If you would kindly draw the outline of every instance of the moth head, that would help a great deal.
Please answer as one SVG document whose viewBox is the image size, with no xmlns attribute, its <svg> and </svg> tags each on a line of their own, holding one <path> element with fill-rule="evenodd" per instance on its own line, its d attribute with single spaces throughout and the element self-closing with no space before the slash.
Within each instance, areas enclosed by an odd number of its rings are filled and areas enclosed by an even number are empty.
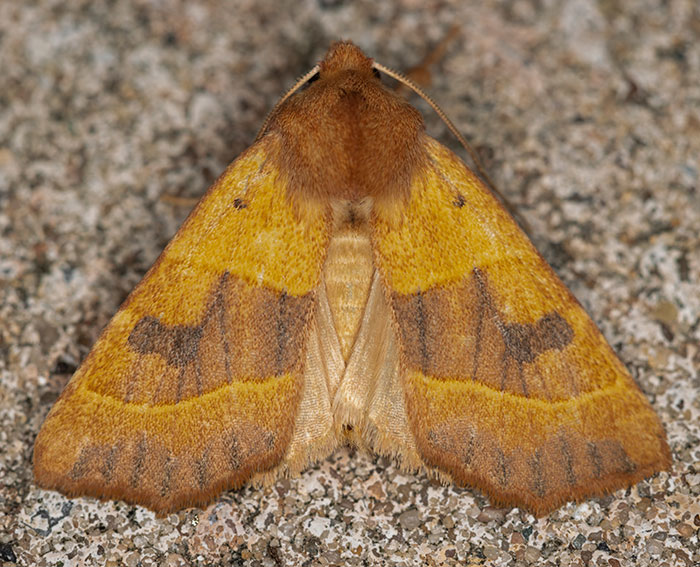
<svg viewBox="0 0 700 567">
<path fill-rule="evenodd" d="M 352 71 L 374 75 L 373 59 L 365 56 L 359 48 L 351 42 L 347 41 L 340 41 L 332 44 L 325 56 L 324 60 L 319 63 L 319 70 L 320 78 L 325 79 L 342 72 Z"/>
</svg>

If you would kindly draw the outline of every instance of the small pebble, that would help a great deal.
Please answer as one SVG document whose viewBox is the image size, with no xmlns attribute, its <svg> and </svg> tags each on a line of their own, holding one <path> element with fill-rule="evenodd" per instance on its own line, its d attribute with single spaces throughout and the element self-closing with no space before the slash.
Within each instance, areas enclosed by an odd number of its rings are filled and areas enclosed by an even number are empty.
<svg viewBox="0 0 700 567">
<path fill-rule="evenodd" d="M 419 512 L 415 509 L 407 510 L 400 514 L 399 518 L 399 522 L 404 530 L 412 530 L 416 528 L 420 525 L 421 521 L 421 516 Z"/>
</svg>

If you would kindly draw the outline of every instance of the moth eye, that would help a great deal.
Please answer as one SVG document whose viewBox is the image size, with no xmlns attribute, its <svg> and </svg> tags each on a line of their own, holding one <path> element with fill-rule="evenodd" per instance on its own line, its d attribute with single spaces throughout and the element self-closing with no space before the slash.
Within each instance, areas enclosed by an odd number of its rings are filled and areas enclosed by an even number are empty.
<svg viewBox="0 0 700 567">
<path fill-rule="evenodd" d="M 315 82 L 320 78 L 320 74 L 319 73 L 315 73 L 314 75 L 309 78 L 306 82 L 306 86 L 307 86 Z"/>
<path fill-rule="evenodd" d="M 378 69 L 374 68 L 372 70 L 373 74 L 377 79 L 381 80 L 381 74 Z"/>
</svg>

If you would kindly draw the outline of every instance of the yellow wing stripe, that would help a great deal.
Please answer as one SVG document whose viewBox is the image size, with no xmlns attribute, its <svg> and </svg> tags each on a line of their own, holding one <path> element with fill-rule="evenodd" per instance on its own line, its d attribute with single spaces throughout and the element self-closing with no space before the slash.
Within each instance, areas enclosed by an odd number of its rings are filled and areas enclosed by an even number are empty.
<svg viewBox="0 0 700 567">
<path fill-rule="evenodd" d="M 587 437 L 593 439 L 626 438 L 628 430 L 634 430 L 636 435 L 648 435 L 652 442 L 646 443 L 641 439 L 627 439 L 626 448 L 634 462 L 646 463 L 654 460 L 653 456 L 658 451 L 660 428 L 658 420 L 641 392 L 627 376 L 618 374 L 612 383 L 602 388 L 565 400 L 551 401 L 529 398 L 499 391 L 475 381 L 469 382 L 436 380 L 415 371 L 407 377 L 410 391 L 409 399 L 422 401 L 417 405 L 413 402 L 411 407 L 420 408 L 423 432 L 451 423 L 468 422 L 479 430 L 496 436 L 498 445 L 506 452 L 518 450 L 527 453 L 534 451 L 543 440 L 554 436 L 563 428 L 585 431 Z"/>
<path fill-rule="evenodd" d="M 147 415 L 149 421 L 157 422 L 176 414 L 184 416 L 199 406 L 212 409 L 208 414 L 210 419 L 218 420 L 217 407 L 227 414 L 231 413 L 230 408 L 226 408 L 222 401 L 234 398 L 238 407 L 246 406 L 274 408 L 274 400 L 285 396 L 286 390 L 292 387 L 293 381 L 298 379 L 297 375 L 290 373 L 263 378 L 259 377 L 251 377 L 249 381 L 236 381 L 219 387 L 203 394 L 174 403 L 160 404 L 156 405 L 146 402 L 126 402 L 120 398 L 94 391 L 84 382 L 75 389 L 74 402 L 79 399 L 90 404 L 109 404 L 109 411 L 118 416 L 123 411 L 126 419 L 137 418 Z M 240 409 L 236 412 L 241 413 Z"/>
</svg>

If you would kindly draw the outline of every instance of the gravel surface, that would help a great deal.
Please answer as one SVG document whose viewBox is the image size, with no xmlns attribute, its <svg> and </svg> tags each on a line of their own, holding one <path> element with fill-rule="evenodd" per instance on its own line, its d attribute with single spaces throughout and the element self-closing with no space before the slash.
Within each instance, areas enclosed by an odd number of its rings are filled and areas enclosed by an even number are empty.
<svg viewBox="0 0 700 567">
<path fill-rule="evenodd" d="M 36 566 L 326 565 L 691 566 L 700 564 L 700 284 L 700 9 L 694 0 L 638 0 L 634 2 L 446 1 L 351 2 L 342 0 L 177 2 L 164 0 L 64 1 L 0 2 L 0 564 Z M 432 69 L 428 91 L 477 148 L 495 182 L 529 223 L 534 242 L 590 313 L 654 405 L 665 426 L 674 458 L 673 470 L 606 497 L 564 507 L 540 520 L 517 509 L 494 509 L 480 493 L 401 472 L 387 460 L 344 448 L 295 479 L 284 479 L 271 486 L 226 493 L 206 510 L 187 510 L 160 520 L 143 508 L 85 498 L 70 499 L 32 485 L 32 443 L 47 412 L 101 330 L 189 212 L 168 197 L 196 198 L 251 141 L 273 103 L 340 38 L 352 39 L 381 63 L 403 71 L 419 63 L 454 27 L 458 31 Z M 433 113 L 426 113 L 430 133 L 454 148 L 458 146 Z"/>
</svg>

